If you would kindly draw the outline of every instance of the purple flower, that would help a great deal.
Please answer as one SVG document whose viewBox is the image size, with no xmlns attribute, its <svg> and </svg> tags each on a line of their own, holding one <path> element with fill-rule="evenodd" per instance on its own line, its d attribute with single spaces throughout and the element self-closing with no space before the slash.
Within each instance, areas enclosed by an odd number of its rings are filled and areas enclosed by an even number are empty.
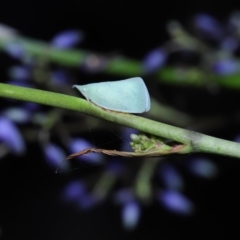
<svg viewBox="0 0 240 240">
<path fill-rule="evenodd" d="M 221 42 L 221 46 L 220 44 L 221 48 L 223 48 L 224 49 L 233 52 L 231 51 L 236 51 L 239 46 L 239 44 L 238 40 L 232 37 L 228 37 L 224 38 Z"/>
<path fill-rule="evenodd" d="M 64 49 L 70 48 L 74 46 L 78 43 L 79 43 L 83 40 L 84 36 L 82 32 L 78 30 L 66 30 L 68 31 L 64 31 L 55 36 L 52 40 L 51 43 L 54 47 Z"/>
<path fill-rule="evenodd" d="M 5 117 L 0 117 L 0 139 L 3 143 L 7 145 L 12 152 L 16 154 L 22 154 L 25 152 L 26 148 L 24 140 L 21 134 L 12 121 Z"/>
<path fill-rule="evenodd" d="M 126 203 L 125 203 L 122 208 L 122 223 L 125 229 L 130 230 L 134 229 L 137 225 L 139 221 L 140 217 L 141 210 L 139 204 L 135 201 L 131 201 Z"/>
<path fill-rule="evenodd" d="M 196 158 L 191 161 L 190 164 L 188 162 L 188 168 L 190 171 L 192 173 L 200 177 L 207 178 L 212 178 L 216 177 L 216 176 L 218 172 L 217 166 L 209 160 L 204 158 Z"/>
<path fill-rule="evenodd" d="M 23 47 L 20 43 L 14 42 L 9 42 L 11 43 L 7 43 L 4 47 L 5 52 L 6 52 L 12 57 L 16 59 L 21 59 L 24 55 L 25 51 Z"/>
<path fill-rule="evenodd" d="M 166 188 L 174 190 L 182 190 L 184 186 L 183 178 L 182 177 L 174 166 L 170 164 L 163 164 L 165 165 L 161 165 L 159 170 L 159 174 Z"/>
<path fill-rule="evenodd" d="M 67 157 L 64 151 L 58 146 L 52 143 L 48 143 L 43 147 L 43 151 L 45 156 L 48 161 L 53 167 L 57 169 L 59 168 L 63 170 L 63 169 L 65 170 L 69 168 L 69 161 L 64 161 Z"/>
<path fill-rule="evenodd" d="M 151 51 L 145 56 L 143 60 L 143 64 L 144 70 L 148 73 L 154 72 L 155 71 L 159 69 L 165 64 L 166 58 L 167 57 L 166 53 L 163 49 L 159 48 L 158 48 Z"/>
<path fill-rule="evenodd" d="M 22 87 L 27 87 L 31 88 L 34 86 L 32 84 L 25 82 L 21 81 L 11 80 L 7 82 L 9 84 Z"/>
<path fill-rule="evenodd" d="M 96 206 L 97 202 L 98 203 L 100 202 L 89 193 L 85 193 L 82 197 L 79 198 L 78 203 L 78 207 L 80 207 L 80 209 L 86 210 L 91 208 L 95 206 Z"/>
<path fill-rule="evenodd" d="M 112 159 L 110 163 L 107 164 L 107 171 L 108 171 L 114 174 L 115 176 L 121 173 L 123 169 L 123 165 L 122 162 L 119 162 L 115 161 Z"/>
<path fill-rule="evenodd" d="M 9 108 L 3 111 L 2 114 L 13 121 L 17 123 L 27 123 L 30 119 L 30 115 L 29 111 L 25 110 L 27 109 L 14 107 L 13 108 Z"/>
<path fill-rule="evenodd" d="M 74 202 L 79 200 L 79 198 L 81 198 L 85 192 L 86 191 L 85 186 L 81 181 L 77 180 L 76 180 L 69 183 L 68 184 L 63 191 L 62 194 L 63 199 L 69 202 Z"/>
<path fill-rule="evenodd" d="M 37 104 L 38 103 L 28 102 L 24 102 L 23 105 L 23 107 L 27 109 L 28 111 L 33 112 L 37 110 L 39 110 L 41 105 Z"/>
<path fill-rule="evenodd" d="M 56 70 L 52 72 L 51 77 L 51 82 L 54 84 L 59 85 L 57 84 L 63 85 L 67 84 L 69 80 L 69 76 L 67 75 L 65 71 L 61 70 Z"/>
<path fill-rule="evenodd" d="M 123 141 L 122 140 L 121 150 L 124 151 L 132 151 L 132 147 L 130 145 L 131 140 L 130 137 L 131 134 L 138 134 L 139 131 L 135 129 L 131 128 L 124 127 L 123 131 L 121 133 L 121 138 Z"/>
<path fill-rule="evenodd" d="M 194 206 L 192 202 L 180 193 L 176 191 L 170 190 L 165 190 L 160 192 L 158 197 L 160 202 L 162 203 L 164 207 L 171 211 L 175 213 L 187 215 L 192 214 L 194 210 Z"/>
<path fill-rule="evenodd" d="M 196 15 L 193 20 L 194 25 L 205 37 L 214 39 L 218 39 L 222 37 L 223 35 L 222 27 L 218 21 L 211 16 L 207 14 L 203 13 Z"/>
<path fill-rule="evenodd" d="M 118 190 L 115 194 L 114 197 L 114 201 L 115 203 L 120 204 L 126 203 L 134 200 L 134 196 L 132 190 L 128 189 L 120 189 L 122 190 Z"/>
<path fill-rule="evenodd" d="M 239 70 L 239 65 L 237 61 L 233 59 L 223 59 L 214 63 L 213 67 L 213 71 L 218 74 L 221 75 L 227 75 L 237 73 Z"/>
<path fill-rule="evenodd" d="M 236 142 L 240 143 L 240 135 L 237 135 L 234 140 Z"/>
<path fill-rule="evenodd" d="M 28 80 L 30 76 L 30 72 L 28 68 L 23 66 L 14 66 L 9 69 L 9 73 L 8 73 L 10 78 L 13 79 L 24 81 L 24 80 Z"/>
<path fill-rule="evenodd" d="M 96 205 L 97 201 L 98 202 L 96 198 L 95 198 L 89 193 L 88 193 L 84 184 L 84 183 L 79 180 L 76 180 L 69 183 L 62 192 L 62 197 L 64 201 L 69 202 L 73 204 L 79 209 L 85 210 L 90 208 Z"/>
</svg>

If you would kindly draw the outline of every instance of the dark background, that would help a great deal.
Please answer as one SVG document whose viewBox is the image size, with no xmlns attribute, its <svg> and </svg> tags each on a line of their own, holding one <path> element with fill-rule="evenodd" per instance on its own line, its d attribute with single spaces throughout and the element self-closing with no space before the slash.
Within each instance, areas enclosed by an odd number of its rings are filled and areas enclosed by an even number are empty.
<svg viewBox="0 0 240 240">
<path fill-rule="evenodd" d="M 68 176 L 56 174 L 45 164 L 40 153 L 40 146 L 30 146 L 28 155 L 17 159 L 13 156 L 9 156 L 1 160 L 0 177 L 0 215 L 1 239 L 143 239 L 187 239 L 239 239 L 239 198 L 238 194 L 239 184 L 239 161 L 234 159 L 216 156 L 211 156 L 212 160 L 217 163 L 220 170 L 218 178 L 211 181 L 188 177 L 188 194 L 197 206 L 197 212 L 192 217 L 182 217 L 170 213 L 156 203 L 149 207 L 144 208 L 140 222 L 135 231 L 127 232 L 122 228 L 119 208 L 107 201 L 101 206 L 85 212 L 78 212 L 74 209 L 61 203 L 58 194 Z M 187 26 L 192 16 L 196 13 L 205 11 L 223 21 L 229 14 L 239 8 L 234 2 L 228 1 L 174 1 L 143 2 L 103 1 L 5 1 L 1 3 L 1 11 L 0 22 L 17 29 L 25 36 L 48 41 L 58 32 L 65 29 L 79 28 L 86 34 L 86 38 L 81 48 L 106 53 L 115 51 L 132 58 L 140 59 L 151 49 L 156 47 L 168 39 L 165 27 L 168 21 L 174 19 L 178 20 Z M 205 90 L 196 90 L 188 89 L 185 96 L 190 103 L 186 105 L 185 112 L 193 109 L 193 100 L 201 107 L 197 114 L 205 113 L 216 109 L 216 112 L 228 110 L 227 105 L 229 98 L 233 100 L 237 93 L 229 91 L 211 97 L 212 105 L 211 110 L 207 109 L 208 102 L 204 102 L 203 96 L 210 96 Z M 231 140 L 239 133 L 239 127 L 233 121 L 232 125 L 227 129 L 207 133 L 216 136 Z M 179 89 L 161 86 L 166 89 L 165 97 L 174 103 L 171 96 Z M 76 174 L 92 174 L 96 169 L 89 168 L 80 170 Z M 220 106 L 219 101 L 226 104 Z M 1 68 L 5 66 L 3 62 Z"/>
</svg>

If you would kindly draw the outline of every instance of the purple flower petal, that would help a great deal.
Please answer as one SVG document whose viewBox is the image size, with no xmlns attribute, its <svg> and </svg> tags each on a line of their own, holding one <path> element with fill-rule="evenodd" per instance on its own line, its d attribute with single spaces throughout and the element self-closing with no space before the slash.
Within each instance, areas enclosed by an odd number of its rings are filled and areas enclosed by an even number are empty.
<svg viewBox="0 0 240 240">
<path fill-rule="evenodd" d="M 40 109 L 41 108 L 40 105 L 32 102 L 25 102 L 24 104 L 23 102 L 23 107 L 27 109 L 31 112 L 33 112 Z"/>
<path fill-rule="evenodd" d="M 234 140 L 236 142 L 240 143 L 240 135 L 237 135 Z"/>
<path fill-rule="evenodd" d="M 137 225 L 139 221 L 140 217 L 141 210 L 139 204 L 136 202 L 134 200 L 123 205 L 122 212 L 122 223 L 125 229 L 130 230 L 134 229 Z"/>
<path fill-rule="evenodd" d="M 123 189 L 119 190 L 115 193 L 114 198 L 114 202 L 117 204 L 125 204 L 125 203 L 133 201 L 134 198 L 133 193 L 130 189 Z"/>
<path fill-rule="evenodd" d="M 13 80 L 11 80 L 6 83 L 17 86 L 24 87 L 33 88 L 33 85 L 29 83 L 21 81 Z"/>
<path fill-rule="evenodd" d="M 62 193 L 64 200 L 69 201 L 78 201 L 80 197 L 81 197 L 85 194 L 86 188 L 85 190 L 85 186 L 81 181 L 77 180 L 76 180 L 69 183 L 68 184 L 65 188 Z"/>
<path fill-rule="evenodd" d="M 114 174 L 115 175 L 120 174 L 122 172 L 123 168 L 123 164 L 119 162 L 110 162 L 112 163 L 108 163 L 107 167 L 107 171 L 108 171 Z"/>
<path fill-rule="evenodd" d="M 98 202 L 96 198 L 95 198 L 87 192 L 84 183 L 78 180 L 76 180 L 71 182 L 65 187 L 65 188 L 62 193 L 62 197 L 64 201 L 69 202 L 73 204 L 79 209 L 85 210 L 90 208 L 96 205 L 97 201 Z"/>
<path fill-rule="evenodd" d="M 209 38 L 218 39 L 222 37 L 223 35 L 222 27 L 218 21 L 211 16 L 207 14 L 202 13 L 195 16 L 193 20 L 194 25 L 204 36 Z"/>
<path fill-rule="evenodd" d="M 169 210 L 175 213 L 187 215 L 190 214 L 192 214 L 194 210 L 194 206 L 192 202 L 180 193 L 176 191 L 169 190 L 165 190 L 159 193 L 159 200 L 163 205 L 165 207 Z"/>
<path fill-rule="evenodd" d="M 190 172 L 198 176 L 206 178 L 212 178 L 216 177 L 217 173 L 218 173 L 218 169 L 216 165 L 212 162 L 207 159 L 203 158 L 198 158 L 200 159 L 193 159 L 189 165 L 188 166 Z"/>
<path fill-rule="evenodd" d="M 57 35 L 53 38 L 51 42 L 53 46 L 58 48 L 65 49 L 70 48 L 74 46 L 78 43 L 79 43 L 83 40 L 83 36 L 84 37 L 82 32 L 78 30 L 68 30 L 63 32 L 62 32 Z"/>
<path fill-rule="evenodd" d="M 71 153 L 75 153 L 80 151 L 84 149 L 92 147 L 92 145 L 87 141 L 83 139 L 78 138 L 74 138 L 68 143 L 68 147 L 71 152 Z M 102 155 L 100 154 L 93 153 L 89 153 L 89 154 L 82 155 L 81 157 L 78 157 L 79 160 L 88 162 L 89 163 L 101 163 L 103 159 Z"/>
<path fill-rule="evenodd" d="M 9 69 L 9 73 L 8 73 L 10 78 L 12 79 L 23 80 L 28 80 L 30 76 L 30 74 L 29 69 L 23 66 L 14 66 Z"/>
<path fill-rule="evenodd" d="M 132 147 L 130 145 L 131 140 L 130 135 L 133 134 L 138 134 L 139 132 L 138 130 L 131 128 L 124 127 L 123 131 L 121 133 L 121 137 L 123 140 L 121 147 L 121 150 L 124 151 L 132 151 Z"/>
<path fill-rule="evenodd" d="M 51 82 L 54 84 L 58 84 L 63 85 L 67 84 L 69 80 L 69 76 L 67 75 L 65 71 L 61 70 L 56 70 L 52 72 L 51 77 Z"/>
<path fill-rule="evenodd" d="M 81 209 L 85 210 L 89 209 L 93 207 L 98 203 L 97 199 L 93 197 L 93 196 L 88 193 L 85 193 L 84 195 L 80 197 L 78 201 L 78 205 Z"/>
<path fill-rule="evenodd" d="M 161 166 L 160 167 L 159 174 L 162 180 L 163 181 L 166 188 L 174 190 L 182 190 L 184 186 L 183 178 L 182 177 L 176 169 L 170 164 L 166 164 Z"/>
<path fill-rule="evenodd" d="M 166 52 L 163 50 L 159 48 L 153 50 L 146 55 L 143 61 L 143 65 L 144 69 L 147 73 L 153 72 L 161 68 L 165 64 L 166 58 Z"/>
<path fill-rule="evenodd" d="M 58 146 L 54 144 L 50 143 L 48 143 L 43 147 L 43 151 L 46 158 L 51 165 L 55 168 L 60 168 L 61 170 L 65 169 L 64 170 L 68 169 L 70 165 L 68 160 L 63 162 L 67 157 L 64 151 Z"/>
<path fill-rule="evenodd" d="M 220 44 L 221 48 L 222 48 L 229 51 L 236 51 L 239 46 L 239 44 L 238 40 L 232 37 L 228 37 L 224 38 L 221 42 L 221 46 Z"/>
<path fill-rule="evenodd" d="M 13 121 L 17 123 L 26 123 L 31 119 L 30 116 L 30 112 L 23 108 L 9 108 L 5 110 L 1 113 L 5 116 Z"/>
<path fill-rule="evenodd" d="M 11 150 L 13 153 L 18 154 L 23 154 L 26 150 L 26 148 L 24 140 L 21 134 L 14 124 L 8 119 L 4 117 L 0 117 L 0 140 L 4 142 Z"/>
<path fill-rule="evenodd" d="M 5 52 L 6 52 L 12 57 L 16 59 L 21 59 L 24 55 L 25 52 L 23 46 L 19 43 L 15 42 L 11 42 L 7 44 L 4 47 Z"/>
<path fill-rule="evenodd" d="M 224 60 L 220 60 L 213 65 L 213 71 L 218 74 L 221 75 L 227 75 L 237 73 L 239 70 L 239 65 L 237 61 L 233 59 L 222 59 Z"/>
</svg>

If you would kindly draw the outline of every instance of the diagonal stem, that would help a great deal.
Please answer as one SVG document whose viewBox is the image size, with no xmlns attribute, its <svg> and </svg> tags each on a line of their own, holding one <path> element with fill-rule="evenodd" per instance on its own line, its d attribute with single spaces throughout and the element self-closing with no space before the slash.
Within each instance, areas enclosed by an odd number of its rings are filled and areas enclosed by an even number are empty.
<svg viewBox="0 0 240 240">
<path fill-rule="evenodd" d="M 199 133 L 159 122 L 144 118 L 139 116 L 107 110 L 96 106 L 93 104 L 83 99 L 67 95 L 29 88 L 20 87 L 6 84 L 0 83 L 0 97 L 10 98 L 24 101 L 28 101 L 46 105 L 54 107 L 58 107 L 79 112 L 93 116 L 125 126 L 137 129 L 144 132 L 161 137 L 191 146 L 188 152 L 200 152 L 211 153 L 235 157 L 240 157 L 240 144 L 226 140 L 224 140 Z"/>
</svg>

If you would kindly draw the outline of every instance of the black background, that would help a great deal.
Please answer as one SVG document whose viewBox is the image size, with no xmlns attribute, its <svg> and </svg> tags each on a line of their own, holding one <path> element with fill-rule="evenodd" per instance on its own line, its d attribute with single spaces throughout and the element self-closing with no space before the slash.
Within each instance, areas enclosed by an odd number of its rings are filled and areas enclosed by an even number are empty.
<svg viewBox="0 0 240 240">
<path fill-rule="evenodd" d="M 111 204 L 111 201 L 105 203 L 101 206 L 89 211 L 79 213 L 69 206 L 65 206 L 59 201 L 58 194 L 68 176 L 54 173 L 43 161 L 35 146 L 29 146 L 29 155 L 17 159 L 13 156 L 9 156 L 1 160 L 0 177 L 0 225 L 2 233 L 2 239 L 145 239 L 187 239 L 239 239 L 239 216 L 240 212 L 238 191 L 239 187 L 239 161 L 234 159 L 216 156 L 211 156 L 212 160 L 218 164 L 220 171 L 217 179 L 208 181 L 189 177 L 188 192 L 197 207 L 196 215 L 189 217 L 182 217 L 171 214 L 155 203 L 150 208 L 144 208 L 139 226 L 133 232 L 127 232 L 122 228 L 119 208 Z M 0 22 L 17 29 L 26 36 L 47 41 L 60 31 L 66 29 L 79 28 L 85 32 L 86 38 L 81 47 L 95 51 L 104 52 L 119 52 L 129 57 L 140 59 L 150 50 L 167 40 L 168 36 L 165 30 L 166 23 L 170 20 L 175 19 L 180 21 L 187 26 L 192 16 L 199 12 L 207 12 L 223 21 L 234 10 L 239 7 L 233 2 L 229 1 L 190 1 L 163 1 L 153 2 L 145 1 L 139 2 L 117 1 L 5 1 L 1 3 Z M 202 101 L 202 96 L 211 95 L 204 90 L 188 90 L 189 102 L 185 107 L 185 111 L 193 111 L 193 101 L 201 107 L 196 113 L 200 115 L 209 111 L 206 107 L 207 102 Z M 218 112 L 227 110 L 227 102 L 222 97 L 234 100 L 237 93 L 228 91 L 212 97 L 212 102 L 211 112 L 214 108 Z M 239 132 L 239 128 L 233 123 L 227 130 L 208 133 L 216 136 L 232 140 Z M 172 97 L 166 97 L 178 91 L 176 87 L 172 89 L 166 87 L 165 97 L 171 101 Z M 90 168 L 78 171 L 79 176 L 83 172 L 91 174 L 94 170 Z M 197 97 L 192 101 L 197 92 L 201 98 Z M 1 62 L 1 68 L 6 65 Z M 184 161 L 184 156 L 179 159 Z M 220 107 L 219 101 L 223 102 Z"/>
</svg>

